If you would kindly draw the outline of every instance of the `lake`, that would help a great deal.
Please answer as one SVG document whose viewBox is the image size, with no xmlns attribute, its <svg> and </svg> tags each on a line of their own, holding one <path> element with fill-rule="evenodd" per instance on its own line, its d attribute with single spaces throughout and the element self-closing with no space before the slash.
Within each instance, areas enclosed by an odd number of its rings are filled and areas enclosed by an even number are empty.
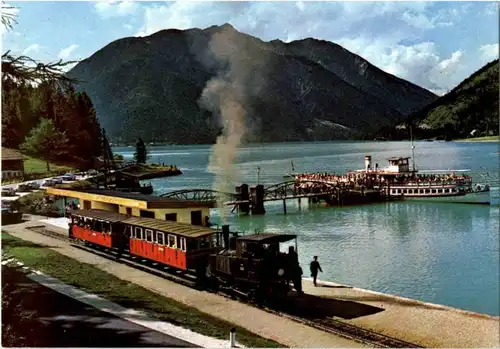
<svg viewBox="0 0 500 349">
<path fill-rule="evenodd" d="M 229 216 L 231 229 L 250 233 L 255 231 L 280 232 L 297 234 L 300 259 L 306 277 L 308 275 L 308 265 L 313 256 L 317 255 L 324 271 L 319 278 L 335 282 L 493 315 L 499 315 L 499 207 L 493 206 L 406 202 L 395 202 L 353 207 L 309 207 L 302 199 L 302 208 L 299 212 L 297 201 L 287 201 L 287 215 L 283 214 L 282 202 L 266 203 L 267 214 L 260 216 Z M 385 168 L 389 156 L 411 156 L 410 142 L 313 142 L 252 145 L 239 148 L 235 166 L 238 176 L 234 185 L 260 183 L 267 185 L 283 182 L 283 175 L 291 171 L 291 160 L 297 172 L 340 172 L 364 168 L 364 155 L 372 155 L 372 161 Z M 415 162 L 418 170 L 469 170 L 474 179 L 498 188 L 499 174 L 498 143 L 415 142 Z M 211 146 L 150 146 L 150 161 L 176 165 L 184 172 L 181 176 L 151 180 L 157 194 L 188 188 L 212 189 L 214 175 L 207 171 Z M 133 158 L 134 148 L 114 148 L 127 159 Z M 218 210 L 212 210 L 211 221 L 217 223 L 219 218 Z"/>
</svg>

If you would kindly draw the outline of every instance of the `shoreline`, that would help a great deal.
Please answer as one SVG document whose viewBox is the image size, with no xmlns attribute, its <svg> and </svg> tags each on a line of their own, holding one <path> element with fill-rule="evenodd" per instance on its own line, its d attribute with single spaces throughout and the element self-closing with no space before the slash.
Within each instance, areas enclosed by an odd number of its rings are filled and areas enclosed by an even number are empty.
<svg viewBox="0 0 500 349">
<path fill-rule="evenodd" d="M 413 305 L 418 305 L 427 307 L 439 310 L 443 310 L 452 311 L 461 314 L 483 318 L 491 320 L 500 320 L 500 315 L 492 315 L 459 308 L 447 305 L 435 303 L 428 302 L 413 298 L 410 298 L 398 295 L 387 293 L 380 292 L 372 290 L 344 284 L 337 283 L 330 281 L 326 281 L 318 279 L 317 280 L 318 285 L 323 285 L 336 287 L 349 288 L 349 289 L 371 294 L 389 298 Z M 312 278 L 303 277 L 302 279 L 308 282 L 312 282 Z"/>
</svg>

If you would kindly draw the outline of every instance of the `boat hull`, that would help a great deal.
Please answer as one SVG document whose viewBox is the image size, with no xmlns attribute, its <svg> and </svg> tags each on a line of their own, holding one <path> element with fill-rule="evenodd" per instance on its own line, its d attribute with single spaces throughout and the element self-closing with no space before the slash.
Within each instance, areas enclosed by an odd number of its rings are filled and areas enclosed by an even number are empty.
<svg viewBox="0 0 500 349">
<path fill-rule="evenodd" d="M 433 202 L 452 203 L 467 204 L 478 204 L 489 205 L 491 202 L 490 191 L 482 191 L 480 192 L 474 192 L 463 195 L 434 196 L 410 196 L 404 195 L 404 200 L 418 201 Z"/>
</svg>

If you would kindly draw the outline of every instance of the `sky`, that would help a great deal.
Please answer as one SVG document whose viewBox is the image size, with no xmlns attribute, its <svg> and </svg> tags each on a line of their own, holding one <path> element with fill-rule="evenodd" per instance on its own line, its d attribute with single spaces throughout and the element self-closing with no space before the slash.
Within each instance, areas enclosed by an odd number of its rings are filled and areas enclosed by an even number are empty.
<svg viewBox="0 0 500 349">
<path fill-rule="evenodd" d="M 18 22 L 9 32 L 2 28 L 2 52 L 9 50 L 18 54 L 24 53 L 37 60 L 46 62 L 60 59 L 77 60 L 86 58 L 111 42 L 124 37 L 149 35 L 163 29 L 175 28 L 179 29 L 200 28 L 229 23 L 238 30 L 260 38 L 265 41 L 277 39 L 287 42 L 310 37 L 334 42 L 359 55 L 385 71 L 424 87 L 440 95 L 445 93 L 488 62 L 498 58 L 499 26 L 498 4 L 491 2 L 315 2 L 310 1 L 296 2 L 192 2 L 188 1 L 168 2 L 134 2 L 130 1 L 66 2 L 7 2 L 17 8 Z"/>
</svg>

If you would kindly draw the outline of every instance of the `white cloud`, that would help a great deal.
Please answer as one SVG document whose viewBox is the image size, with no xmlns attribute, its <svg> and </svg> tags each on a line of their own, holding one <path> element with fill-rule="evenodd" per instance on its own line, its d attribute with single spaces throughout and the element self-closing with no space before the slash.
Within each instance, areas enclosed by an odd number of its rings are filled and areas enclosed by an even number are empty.
<svg viewBox="0 0 500 349">
<path fill-rule="evenodd" d="M 450 89 L 462 80 L 465 66 L 462 64 L 465 56 L 464 52 L 458 51 L 452 53 L 450 57 L 444 58 L 439 55 L 436 45 L 432 42 L 423 42 L 411 45 L 394 44 L 391 40 L 380 40 L 370 41 L 360 38 L 350 39 L 339 40 L 338 43 L 347 49 L 363 57 L 367 58 L 370 62 L 385 71 L 433 91 L 440 91 Z"/>
<path fill-rule="evenodd" d="M 183 1 L 156 5 L 144 6 L 143 21 L 137 36 L 147 36 L 160 30 L 174 28 L 178 29 L 201 28 L 229 23 L 240 31 L 260 38 L 266 41 L 280 39 L 286 42 L 311 37 L 335 42 L 356 53 L 382 69 L 421 86 L 440 93 L 452 88 L 473 72 L 471 68 L 478 69 L 476 57 L 470 56 L 458 46 L 443 54 L 432 38 L 423 34 L 439 28 L 440 37 L 450 35 L 455 42 L 460 37 L 445 28 L 459 24 L 471 16 L 471 4 L 448 3 L 435 9 L 433 2 L 301 2 L 197 2 Z"/>
<path fill-rule="evenodd" d="M 487 45 L 482 45 L 479 49 L 481 55 L 480 57 L 484 64 L 485 63 L 490 62 L 496 59 L 498 59 L 499 55 L 499 44 L 485 44 Z"/>
<path fill-rule="evenodd" d="M 38 44 L 32 44 L 27 47 L 27 48 L 22 51 L 23 55 L 29 55 L 31 52 L 31 54 L 36 53 L 40 50 L 41 46 Z"/>
<path fill-rule="evenodd" d="M 499 6 L 498 3 L 494 2 L 487 4 L 487 5 L 484 12 L 486 16 L 498 15 L 498 10 Z"/>
<path fill-rule="evenodd" d="M 73 44 L 68 47 L 61 50 L 58 56 L 60 60 L 61 59 L 64 60 L 68 60 L 71 56 L 73 52 L 78 46 L 77 44 Z"/>
<path fill-rule="evenodd" d="M 137 10 L 139 6 L 136 2 L 127 0 L 125 1 L 106 0 L 102 0 L 95 3 L 94 7 L 98 14 L 103 18 L 119 17 L 134 14 Z"/>
</svg>

